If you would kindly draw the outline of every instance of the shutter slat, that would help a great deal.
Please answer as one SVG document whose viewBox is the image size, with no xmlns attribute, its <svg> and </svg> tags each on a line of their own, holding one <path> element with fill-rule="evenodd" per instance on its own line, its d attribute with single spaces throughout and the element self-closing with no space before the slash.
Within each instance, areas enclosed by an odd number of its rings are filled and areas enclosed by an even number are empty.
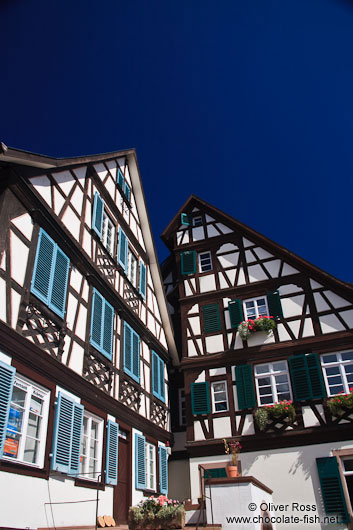
<svg viewBox="0 0 353 530">
<path fill-rule="evenodd" d="M 112 344 L 113 338 L 114 316 L 114 310 L 112 306 L 106 301 L 104 303 L 104 312 L 103 329 L 102 336 L 103 334 L 102 349 L 102 353 L 106 355 L 111 361 L 112 357 Z"/>
<path fill-rule="evenodd" d="M 90 342 L 99 350 L 101 349 L 102 341 L 102 324 L 103 302 L 103 298 L 95 288 L 93 291 L 93 297 L 91 319 L 91 325 Z"/>
<path fill-rule="evenodd" d="M 78 475 L 79 471 L 80 463 L 81 441 L 82 435 L 83 420 L 84 412 L 84 408 L 81 404 L 74 402 L 73 405 L 72 432 L 71 443 L 70 466 L 70 475 Z"/>
<path fill-rule="evenodd" d="M 196 271 L 196 252 L 194 251 L 189 251 L 185 252 L 181 252 L 181 272 L 183 275 L 187 275 L 194 274 Z"/>
<path fill-rule="evenodd" d="M 140 340 L 138 334 L 133 331 L 132 342 L 132 377 L 138 382 L 139 382 L 140 376 L 139 377 L 140 369 L 140 346 L 139 348 Z"/>
<path fill-rule="evenodd" d="M 43 229 L 41 229 L 39 235 L 34 268 L 31 286 L 31 291 L 48 306 L 52 270 L 55 248 L 55 244 L 54 242 Z"/>
<path fill-rule="evenodd" d="M 119 425 L 111 420 L 108 420 L 107 425 L 107 439 L 106 462 L 106 473 L 105 480 L 107 484 L 117 485 L 118 481 L 118 457 Z"/>
<path fill-rule="evenodd" d="M 322 372 L 318 356 L 317 354 L 309 354 L 306 356 L 306 360 L 308 368 L 309 375 L 309 379 L 311 386 L 312 398 L 315 399 L 326 397 L 326 392 L 322 374 Z"/>
<path fill-rule="evenodd" d="M 221 330 L 221 326 L 219 306 L 218 304 L 207 305 L 202 307 L 203 316 L 204 332 L 207 333 L 211 333 L 216 332 Z"/>
<path fill-rule="evenodd" d="M 160 489 L 160 493 L 166 495 L 168 494 L 168 458 L 167 449 L 164 447 L 159 446 L 159 461 Z"/>
<path fill-rule="evenodd" d="M 131 374 L 132 368 L 132 330 L 129 325 L 125 322 L 124 325 L 124 368 L 127 373 Z"/>
<path fill-rule="evenodd" d="M 13 386 L 15 377 L 16 369 L 10 365 L 7 364 L 0 361 L 0 458 L 2 458 L 6 436 L 7 426 L 11 400 L 12 396 Z"/>
<path fill-rule="evenodd" d="M 312 398 L 311 388 L 310 384 L 308 367 L 307 366 L 306 355 L 298 355 L 292 357 L 288 359 L 292 384 L 293 393 L 294 397 L 294 401 L 298 401 L 310 399 Z"/>
<path fill-rule="evenodd" d="M 229 302 L 228 307 L 230 319 L 231 327 L 237 329 L 240 323 L 244 320 L 242 308 L 242 304 L 240 299 L 234 299 Z"/>
<path fill-rule="evenodd" d="M 50 308 L 64 318 L 66 301 L 68 279 L 70 262 L 69 258 L 63 253 L 59 247 L 56 247 L 54 271 L 52 279 L 49 306 Z"/>
<path fill-rule="evenodd" d="M 95 192 L 93 209 L 92 224 L 92 229 L 98 234 L 100 238 L 102 237 L 103 219 L 104 204 L 98 192 Z"/>
<path fill-rule="evenodd" d="M 165 382 L 164 367 L 165 365 L 163 360 L 159 358 L 159 378 L 160 394 L 160 398 L 164 403 L 165 399 Z"/>
<path fill-rule="evenodd" d="M 119 232 L 118 253 L 118 261 L 123 268 L 126 273 L 127 265 L 127 256 L 128 242 L 127 238 L 125 234 L 121 228 L 119 228 Z"/>
<path fill-rule="evenodd" d="M 326 514 L 338 514 L 342 522 L 349 522 L 349 517 L 344 495 L 338 464 L 336 457 L 323 457 L 316 459 L 323 500 Z"/>
<path fill-rule="evenodd" d="M 135 485 L 136 489 L 146 489 L 146 469 L 145 464 L 146 466 L 145 457 L 145 437 L 141 435 L 136 433 L 135 436 Z"/>
<path fill-rule="evenodd" d="M 210 413 L 210 407 L 209 386 L 209 382 L 201 382 L 199 383 L 192 383 L 191 386 L 192 413 L 195 415 L 202 414 L 206 414 Z"/>
<path fill-rule="evenodd" d="M 283 318 L 283 314 L 281 301 L 279 291 L 273 291 L 267 293 L 267 301 L 270 315 L 267 316 L 272 316 L 276 320 Z"/>
<path fill-rule="evenodd" d="M 240 365 L 235 367 L 236 383 L 239 410 L 242 410 L 252 408 L 256 405 L 256 399 L 253 381 L 252 370 L 251 365 Z"/>
<path fill-rule="evenodd" d="M 159 396 L 159 373 L 158 375 L 159 369 L 159 361 L 158 356 L 153 350 L 152 352 L 152 391 L 154 395 Z"/>
<path fill-rule="evenodd" d="M 55 422 L 53 442 L 53 455 L 51 465 L 52 470 L 59 471 L 65 473 L 69 473 L 70 467 L 71 439 L 73 411 L 73 401 L 63 394 L 64 393 L 59 392 L 57 401 Z"/>
</svg>

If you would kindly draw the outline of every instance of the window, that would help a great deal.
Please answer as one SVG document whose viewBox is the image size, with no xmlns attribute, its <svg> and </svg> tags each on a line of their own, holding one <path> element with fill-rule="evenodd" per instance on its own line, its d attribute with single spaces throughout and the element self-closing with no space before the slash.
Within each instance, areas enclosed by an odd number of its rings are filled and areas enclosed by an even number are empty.
<svg viewBox="0 0 353 530">
<path fill-rule="evenodd" d="M 33 274 L 31 285 L 31 291 L 53 311 L 64 319 L 65 312 L 67 289 L 70 261 L 48 234 L 42 229 L 40 229 Z"/>
<path fill-rule="evenodd" d="M 178 391 L 178 395 L 179 401 L 178 399 L 179 405 L 179 422 L 180 426 L 185 426 L 186 424 L 186 407 L 185 392 L 184 388 L 179 388 Z"/>
<path fill-rule="evenodd" d="M 105 248 L 106 248 L 110 255 L 114 256 L 114 242 L 115 228 L 113 223 L 104 210 L 103 214 L 102 235 L 101 240 Z"/>
<path fill-rule="evenodd" d="M 139 291 L 141 295 L 144 300 L 146 299 L 146 266 L 141 260 L 140 262 L 139 281 Z"/>
<path fill-rule="evenodd" d="M 93 289 L 93 296 L 91 319 L 90 342 L 98 351 L 111 360 L 112 356 L 113 330 L 114 324 L 114 309 L 103 297 L 96 289 Z"/>
<path fill-rule="evenodd" d="M 195 216 L 192 220 L 192 223 L 193 227 L 201 226 L 203 224 L 202 217 L 200 216 L 196 217 Z"/>
<path fill-rule="evenodd" d="M 102 452 L 103 426 L 103 420 L 85 411 L 83 419 L 83 426 L 80 456 L 80 469 L 79 473 L 83 478 L 91 480 L 97 480 L 98 476 L 101 472 Z"/>
<path fill-rule="evenodd" d="M 255 378 L 258 401 L 258 405 L 264 405 L 273 404 L 285 400 L 292 400 L 287 363 L 286 360 L 272 363 L 256 365 L 255 368 Z"/>
<path fill-rule="evenodd" d="M 345 393 L 349 393 L 350 389 L 353 385 L 353 351 L 348 351 L 344 352 L 326 354 L 321 356 L 321 363 L 329 396 L 335 395 L 341 392 Z"/>
<path fill-rule="evenodd" d="M 128 251 L 127 272 L 127 276 L 130 281 L 135 288 L 137 284 L 137 259 L 131 250 L 128 247 Z"/>
<path fill-rule="evenodd" d="M 220 382 L 215 382 L 211 384 L 212 392 L 212 396 L 213 412 L 223 412 L 228 410 L 228 405 L 227 386 L 225 381 Z"/>
<path fill-rule="evenodd" d="M 212 267 L 211 252 L 209 251 L 205 252 L 198 255 L 199 261 L 199 268 L 200 272 L 206 272 L 212 270 Z"/>
<path fill-rule="evenodd" d="M 125 322 L 124 325 L 124 352 L 123 367 L 125 372 L 136 381 L 139 383 L 140 379 L 140 339 L 138 334 Z"/>
<path fill-rule="evenodd" d="M 10 460 L 42 467 L 44 462 L 44 457 L 49 405 L 50 392 L 33 382 L 16 374 L 14 381 L 7 424 L 3 453 L 3 457 Z"/>
<path fill-rule="evenodd" d="M 113 221 L 109 217 L 105 209 L 104 203 L 98 192 L 95 192 L 94 202 L 93 206 L 92 225 L 92 229 L 96 232 L 107 251 L 113 256 L 114 250 L 114 245 L 115 227 Z"/>
<path fill-rule="evenodd" d="M 125 177 L 124 177 L 122 172 L 119 167 L 117 175 L 117 183 L 120 188 L 125 196 L 128 202 L 130 202 L 131 190 L 130 186 L 127 183 Z"/>
<path fill-rule="evenodd" d="M 146 443 L 146 488 L 150 490 L 156 490 L 156 457 L 155 459 L 156 450 L 154 445 L 150 443 Z"/>
<path fill-rule="evenodd" d="M 153 395 L 159 399 L 164 402 L 165 400 L 165 364 L 163 360 L 152 350 L 152 391 Z"/>
<path fill-rule="evenodd" d="M 255 319 L 261 316 L 268 315 L 268 310 L 266 296 L 262 297 L 244 300 L 243 304 L 244 314 L 246 320 L 251 319 Z"/>
</svg>

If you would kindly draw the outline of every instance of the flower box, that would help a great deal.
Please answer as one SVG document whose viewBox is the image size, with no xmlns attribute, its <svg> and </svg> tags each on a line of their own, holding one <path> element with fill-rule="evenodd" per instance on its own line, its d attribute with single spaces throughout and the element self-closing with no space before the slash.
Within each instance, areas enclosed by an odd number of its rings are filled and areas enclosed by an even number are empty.
<svg viewBox="0 0 353 530">
<path fill-rule="evenodd" d="M 350 393 L 346 394 L 341 393 L 327 400 L 326 404 L 328 408 L 332 415 L 338 417 L 343 415 L 348 412 L 348 414 L 352 408 L 353 410 L 353 386 L 350 390 Z"/>
<path fill-rule="evenodd" d="M 271 422 L 276 421 L 290 424 L 294 422 L 296 418 L 296 414 L 295 409 L 291 401 L 285 400 L 275 404 L 261 407 L 256 410 L 254 415 L 256 423 L 260 431 L 265 431 L 267 427 Z"/>
<path fill-rule="evenodd" d="M 137 506 L 129 507 L 128 522 L 129 530 L 162 530 L 183 529 L 185 526 L 185 507 L 178 501 L 173 501 L 162 495 L 157 498 L 151 497 L 142 502 Z"/>
<path fill-rule="evenodd" d="M 251 319 L 241 322 L 238 327 L 238 331 L 239 335 L 243 340 L 247 340 L 253 333 L 258 332 L 264 332 L 269 336 L 276 327 L 276 323 L 273 317 L 261 316 L 254 320 Z"/>
</svg>

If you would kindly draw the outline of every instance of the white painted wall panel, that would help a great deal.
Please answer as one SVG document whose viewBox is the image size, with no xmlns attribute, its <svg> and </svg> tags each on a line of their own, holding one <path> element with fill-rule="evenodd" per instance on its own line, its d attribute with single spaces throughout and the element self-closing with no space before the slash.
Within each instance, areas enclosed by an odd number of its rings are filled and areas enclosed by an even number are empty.
<svg viewBox="0 0 353 530">
<path fill-rule="evenodd" d="M 199 277 L 200 291 L 202 293 L 212 291 L 216 289 L 215 276 L 214 274 L 210 274 L 210 275 Z"/>
<path fill-rule="evenodd" d="M 279 272 L 281 261 L 281 260 L 276 259 L 278 260 L 273 260 L 264 263 L 264 266 L 268 273 L 270 274 L 272 278 L 276 278 L 279 276 Z"/>
<path fill-rule="evenodd" d="M 24 214 L 15 218 L 11 220 L 12 224 L 17 227 L 24 236 L 30 241 L 32 237 L 33 229 L 33 222 L 31 216 L 27 213 Z"/>
<path fill-rule="evenodd" d="M 330 310 L 330 307 L 324 299 L 320 293 L 315 292 L 314 294 L 313 294 L 316 306 L 318 312 L 329 310 Z"/>
<path fill-rule="evenodd" d="M 303 291 L 303 289 L 294 284 L 289 284 L 287 285 L 281 285 L 278 290 L 279 290 L 280 295 L 284 295 L 289 294 L 298 293 Z"/>
<path fill-rule="evenodd" d="M 63 172 L 53 173 L 52 175 L 54 179 L 62 190 L 66 196 L 68 196 L 73 186 L 74 182 L 75 182 L 73 177 L 70 172 L 71 171 L 61 171 Z"/>
<path fill-rule="evenodd" d="M 21 296 L 18 292 L 11 288 L 12 313 L 11 316 L 11 324 L 14 329 L 16 329 L 16 327 L 18 319 L 19 309 L 21 300 Z"/>
<path fill-rule="evenodd" d="M 216 223 L 217 228 L 224 234 L 232 233 L 234 231 L 225 225 L 221 223 Z"/>
<path fill-rule="evenodd" d="M 199 421 L 195 421 L 194 424 L 194 439 L 197 441 L 205 440 L 205 436 L 204 435 Z M 208 420 L 205 420 L 206 427 L 208 430 Z"/>
<path fill-rule="evenodd" d="M 68 230 L 77 241 L 79 240 L 80 225 L 80 221 L 73 211 L 70 207 L 68 207 L 65 212 L 62 218 L 62 221 Z"/>
<path fill-rule="evenodd" d="M 350 305 L 350 302 L 339 296 L 331 291 L 327 290 L 326 292 L 325 290 L 325 295 L 329 300 L 335 308 L 341 308 Z"/>
<path fill-rule="evenodd" d="M 282 307 L 283 313 L 284 318 L 287 318 L 297 316 L 302 314 L 303 308 L 304 299 L 304 295 L 300 295 L 296 296 L 292 296 L 291 298 L 286 298 L 281 300 Z"/>
<path fill-rule="evenodd" d="M 83 202 L 83 194 L 82 190 L 78 187 L 76 187 L 71 199 L 71 203 L 79 214 L 81 215 Z"/>
<path fill-rule="evenodd" d="M 69 363 L 69 367 L 73 370 L 80 375 L 82 375 L 83 371 L 84 349 L 78 343 L 74 341 L 73 344 L 71 355 Z"/>
<path fill-rule="evenodd" d="M 40 176 L 31 178 L 30 179 L 31 184 L 33 185 L 35 189 L 41 196 L 48 205 L 52 208 L 51 188 L 50 181 L 47 176 Z"/>
<path fill-rule="evenodd" d="M 236 266 L 238 263 L 239 256 L 239 252 L 233 252 L 222 256 L 218 256 L 219 263 L 220 263 L 223 268 L 226 268 L 232 266 Z"/>
<path fill-rule="evenodd" d="M 255 282 L 264 280 L 268 279 L 267 276 L 260 265 L 254 265 L 248 267 L 249 281 L 251 282 Z"/>
<path fill-rule="evenodd" d="M 348 310 L 346 311 L 342 311 L 339 313 L 349 327 L 349 328 L 353 328 L 353 310 Z"/>
<path fill-rule="evenodd" d="M 234 250 L 238 250 L 238 246 L 232 243 L 225 243 L 218 249 L 217 254 L 217 255 L 222 253 L 225 252 L 229 252 Z"/>
<path fill-rule="evenodd" d="M 219 231 L 212 225 L 207 225 L 207 233 L 209 238 L 216 237 L 220 235 Z"/>
<path fill-rule="evenodd" d="M 304 322 L 303 335 L 303 337 L 314 336 L 314 331 L 312 322 L 311 318 L 306 318 Z"/>
<path fill-rule="evenodd" d="M 223 339 L 223 335 L 212 335 L 214 336 L 205 337 L 205 339 L 206 349 L 207 353 L 214 353 L 224 351 Z"/>
<path fill-rule="evenodd" d="M 215 439 L 219 438 L 230 437 L 232 436 L 230 418 L 228 417 L 222 417 L 220 418 L 213 418 L 214 436 Z"/>
<path fill-rule="evenodd" d="M 14 232 L 10 231 L 10 242 L 11 250 L 10 254 L 11 260 L 11 277 L 21 286 L 23 286 L 24 282 L 27 265 L 28 256 L 29 250 L 27 246 L 18 238 Z"/>
<path fill-rule="evenodd" d="M 191 328 L 194 335 L 200 335 L 201 333 L 200 322 L 200 318 L 198 317 L 189 317 L 189 323 Z"/>
<path fill-rule="evenodd" d="M 6 322 L 6 309 L 7 305 L 6 288 L 6 283 L 4 279 L 0 277 L 0 300 L 2 301 L 0 305 L 0 319 L 5 322 Z"/>
<path fill-rule="evenodd" d="M 294 274 L 299 272 L 298 270 L 291 266 L 286 263 L 285 262 L 283 268 L 282 272 L 282 276 L 284 276 Z"/>
<path fill-rule="evenodd" d="M 328 314 L 330 315 L 320 316 L 319 319 L 320 323 L 322 332 L 324 334 L 343 330 L 345 329 L 343 325 L 334 314 Z"/>
<path fill-rule="evenodd" d="M 199 227 L 192 228 L 192 240 L 195 241 L 199 241 L 205 239 L 205 235 L 203 226 L 199 226 Z M 185 241 L 184 242 L 185 244 Z"/>
</svg>

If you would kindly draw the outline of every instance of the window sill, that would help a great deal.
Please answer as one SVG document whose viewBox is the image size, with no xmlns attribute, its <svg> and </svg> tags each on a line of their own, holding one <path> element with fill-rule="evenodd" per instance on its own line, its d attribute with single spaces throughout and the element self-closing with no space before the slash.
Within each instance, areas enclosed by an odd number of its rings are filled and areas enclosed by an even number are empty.
<svg viewBox="0 0 353 530">
<path fill-rule="evenodd" d="M 75 479 L 75 486 L 98 490 L 105 491 L 105 484 L 102 482 L 98 482 L 93 480 L 89 480 L 79 477 Z"/>
<path fill-rule="evenodd" d="M 5 459 L 0 459 L 0 471 L 8 472 L 13 473 L 42 478 L 49 479 L 49 474 L 48 469 L 35 466 L 35 465 L 27 464 L 20 462 L 12 461 Z"/>
</svg>

